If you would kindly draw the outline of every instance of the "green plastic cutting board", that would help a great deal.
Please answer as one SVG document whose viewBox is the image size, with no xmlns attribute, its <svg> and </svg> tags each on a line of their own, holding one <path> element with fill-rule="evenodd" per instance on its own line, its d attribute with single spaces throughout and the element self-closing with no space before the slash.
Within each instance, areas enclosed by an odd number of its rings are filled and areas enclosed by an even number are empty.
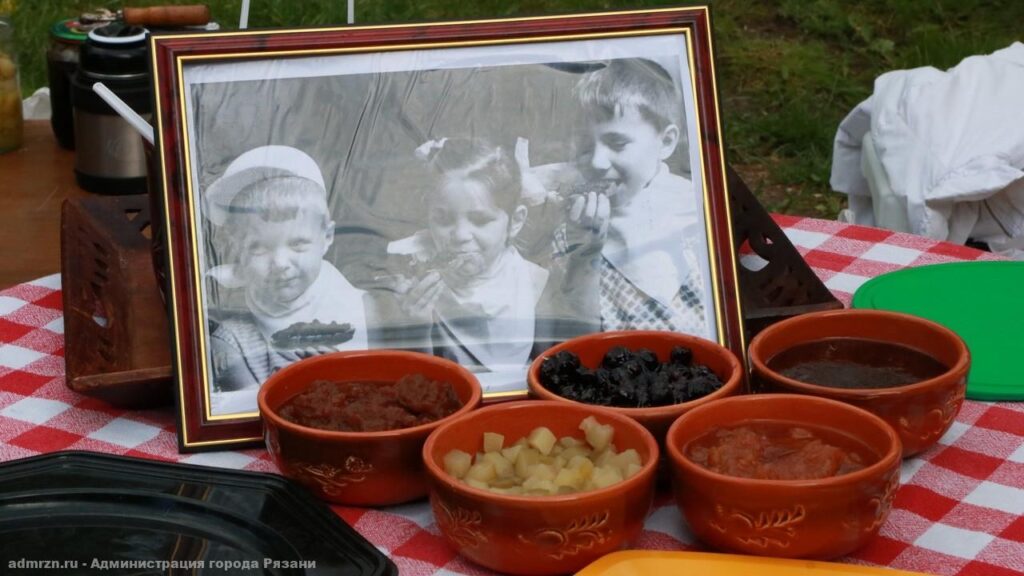
<svg viewBox="0 0 1024 576">
<path fill-rule="evenodd" d="M 854 295 L 852 307 L 903 312 L 933 320 L 953 330 L 961 336 L 971 352 L 972 362 L 968 378 L 967 397 L 980 400 L 1024 400 L 1024 262 L 960 262 L 909 268 L 881 275 L 863 284 Z"/>
</svg>

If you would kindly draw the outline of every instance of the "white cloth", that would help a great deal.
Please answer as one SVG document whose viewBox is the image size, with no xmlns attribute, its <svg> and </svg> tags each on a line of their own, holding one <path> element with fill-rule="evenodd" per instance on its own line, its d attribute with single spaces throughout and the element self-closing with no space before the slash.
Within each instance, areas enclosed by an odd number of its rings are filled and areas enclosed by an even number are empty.
<svg viewBox="0 0 1024 576">
<path fill-rule="evenodd" d="M 1024 239 L 1024 105 L 1024 44 L 1017 42 L 990 55 L 970 57 L 946 72 L 929 67 L 889 72 L 876 79 L 874 93 L 841 122 L 835 140 L 831 180 L 832 189 L 848 195 L 853 222 L 874 226 L 871 192 L 860 167 L 864 134 L 870 135 L 894 195 L 905 200 L 910 232 L 936 239 L 962 243 L 971 238 L 989 243 L 993 250 L 1024 257 Z"/>
<path fill-rule="evenodd" d="M 51 99 L 50 92 L 48 87 L 41 87 L 35 91 L 32 95 L 22 101 L 22 112 L 24 120 L 47 120 L 51 118 L 52 112 Z"/>
<path fill-rule="evenodd" d="M 491 270 L 468 286 L 452 287 L 439 298 L 436 309 L 437 323 L 435 334 L 441 341 L 433 343 L 442 347 L 460 363 L 476 371 L 500 373 L 511 372 L 512 376 L 504 380 L 522 385 L 521 375 L 529 363 L 535 335 L 535 313 L 536 305 L 547 279 L 547 271 L 524 259 L 515 248 L 509 247 L 501 255 Z"/>
<path fill-rule="evenodd" d="M 609 236 L 602 253 L 631 283 L 668 308 L 684 282 L 693 263 L 686 258 L 685 247 L 681 239 L 704 234 L 697 229 L 699 218 L 692 183 L 687 179 L 671 173 L 667 165 L 662 163 L 656 176 L 630 203 L 627 212 L 613 215 L 610 223 Z"/>
</svg>

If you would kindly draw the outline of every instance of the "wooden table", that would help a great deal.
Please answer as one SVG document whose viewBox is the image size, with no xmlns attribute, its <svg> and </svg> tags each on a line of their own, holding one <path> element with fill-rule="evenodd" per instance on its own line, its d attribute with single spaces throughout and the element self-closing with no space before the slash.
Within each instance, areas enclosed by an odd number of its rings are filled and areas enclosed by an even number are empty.
<svg viewBox="0 0 1024 576">
<path fill-rule="evenodd" d="M 75 156 L 73 151 L 65 150 L 58 145 L 47 120 L 25 121 L 24 146 L 18 150 L 0 155 L 0 214 L 5 215 L 0 231 L 0 289 L 60 271 L 60 222 L 61 206 L 64 199 L 91 195 L 76 185 L 73 169 Z"/>
</svg>

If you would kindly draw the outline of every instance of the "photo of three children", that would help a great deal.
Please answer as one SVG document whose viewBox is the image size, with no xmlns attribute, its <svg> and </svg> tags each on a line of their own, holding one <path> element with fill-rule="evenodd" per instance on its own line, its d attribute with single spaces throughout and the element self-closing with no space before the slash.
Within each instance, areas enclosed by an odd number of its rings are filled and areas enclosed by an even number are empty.
<svg viewBox="0 0 1024 576">
<path fill-rule="evenodd" d="M 382 185 L 392 174 L 373 174 L 375 161 L 344 160 L 331 179 L 313 148 L 277 138 L 234 155 L 202 191 L 208 256 L 210 393 L 212 414 L 246 413 L 255 410 L 255 391 L 271 373 L 298 359 L 339 350 L 398 348 L 418 350 L 452 359 L 474 371 L 490 394 L 523 389 L 528 363 L 550 345 L 582 333 L 626 329 L 670 330 L 714 338 L 716 326 L 710 298 L 709 259 L 701 190 L 693 183 L 691 139 L 683 96 L 685 72 L 645 57 L 581 62 L 570 71 L 537 63 L 518 67 L 530 74 L 555 77 L 561 113 L 554 113 L 543 130 L 509 121 L 493 128 L 478 115 L 401 128 L 403 139 L 416 142 L 405 151 L 383 144 L 381 150 L 403 158 L 401 200 L 354 201 L 337 184 L 342 172 L 361 172 L 388 195 L 393 187 Z M 460 81 L 482 84 L 481 71 L 449 71 L 444 92 Z M 502 111 L 515 96 L 505 93 L 489 102 Z M 531 148 L 544 162 L 531 165 Z"/>
</svg>

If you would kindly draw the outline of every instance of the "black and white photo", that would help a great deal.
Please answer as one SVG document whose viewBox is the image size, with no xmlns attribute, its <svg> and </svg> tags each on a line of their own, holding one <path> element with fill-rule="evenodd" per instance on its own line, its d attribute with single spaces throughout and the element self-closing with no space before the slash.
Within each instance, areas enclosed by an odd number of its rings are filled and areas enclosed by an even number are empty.
<svg viewBox="0 0 1024 576">
<path fill-rule="evenodd" d="M 694 93 L 684 33 L 645 37 L 437 49 L 190 64 L 182 69 L 196 222 L 208 418 L 255 416 L 255 391 L 272 372 L 301 358 L 337 350 L 400 348 L 446 356 L 475 372 L 490 397 L 523 394 L 527 365 L 549 345 L 582 333 L 623 329 L 672 330 L 720 340 L 710 268 L 709 227 L 696 123 Z"/>
<path fill-rule="evenodd" d="M 407 350 L 451 359 L 473 373 L 483 386 L 485 402 L 526 396 L 526 371 L 553 345 L 580 335 L 627 330 L 659 330 L 695 334 L 742 354 L 745 342 L 707 6 L 522 18 L 152 36 L 158 176 L 153 237 L 156 260 L 164 260 L 178 398 L 181 450 L 204 450 L 261 441 L 257 401 L 266 381 L 287 365 L 339 351 Z"/>
</svg>

